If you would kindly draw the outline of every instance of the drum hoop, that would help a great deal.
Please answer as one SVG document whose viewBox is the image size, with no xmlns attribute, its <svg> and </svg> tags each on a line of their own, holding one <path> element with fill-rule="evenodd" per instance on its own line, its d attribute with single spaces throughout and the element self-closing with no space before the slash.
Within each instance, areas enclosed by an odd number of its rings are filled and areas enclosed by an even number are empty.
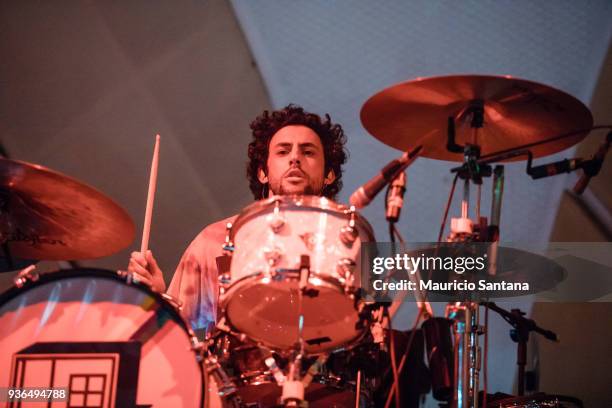
<svg viewBox="0 0 612 408">
<path fill-rule="evenodd" d="M 98 268 L 77 268 L 73 269 L 64 269 L 40 274 L 36 281 L 28 280 L 20 287 L 13 285 L 7 290 L 0 294 L 0 307 L 25 292 L 45 284 L 69 278 L 89 278 L 96 277 L 121 282 L 126 285 L 135 287 L 155 299 L 166 311 L 170 313 L 174 321 L 182 327 L 192 340 L 197 339 L 188 322 L 176 308 L 158 292 L 153 291 L 147 284 L 134 281 L 130 283 L 116 271 L 109 270 Z M 202 359 L 198 355 L 198 360 Z"/>
<path fill-rule="evenodd" d="M 232 283 L 226 288 L 224 293 L 219 296 L 219 304 L 224 313 L 225 311 L 227 304 L 232 298 L 233 293 L 248 282 L 257 282 L 265 278 L 266 273 L 260 271 L 244 276 Z M 311 277 L 315 277 L 325 283 L 324 287 L 329 287 L 336 290 L 341 293 L 344 293 L 344 286 L 336 279 L 329 275 L 322 275 L 318 273 L 314 273 Z M 289 271 L 291 272 L 279 272 L 282 274 L 297 274 L 295 280 L 299 280 L 299 272 Z M 352 287 L 356 293 L 360 289 L 357 287 Z M 287 280 L 284 278 L 278 280 L 280 281 Z"/>
<path fill-rule="evenodd" d="M 219 298 L 219 304 L 226 323 L 232 330 L 233 334 L 243 334 L 255 345 L 266 350 L 281 353 L 286 350 L 274 346 L 240 331 L 236 327 L 232 322 L 227 312 L 227 308 L 233 296 L 229 296 L 230 292 L 234 292 L 239 283 L 242 285 L 249 281 L 255 281 L 262 278 L 263 272 L 258 272 L 241 278 L 237 281 L 231 284 Z M 348 351 L 359 345 L 360 341 L 366 336 L 369 331 L 367 327 L 364 327 L 355 338 L 337 348 L 319 352 L 309 352 L 308 355 L 313 356 L 340 351 Z M 332 288 L 337 288 L 340 293 L 344 292 L 344 288 L 335 281 L 329 281 L 326 276 L 316 276 L 327 284 L 331 284 Z M 356 288 L 356 296 L 358 293 L 358 288 Z M 359 314 L 356 308 L 356 313 Z"/>
<path fill-rule="evenodd" d="M 275 196 L 252 203 L 243 209 L 232 224 L 229 236 L 231 241 L 233 241 L 239 229 L 254 218 L 267 213 L 274 208 L 275 203 L 279 202 L 281 208 L 298 208 L 307 211 L 316 211 L 336 215 L 340 215 L 348 219 L 347 213 L 351 208 L 321 196 L 315 196 L 309 195 L 305 196 L 297 195 L 288 195 L 286 196 Z M 366 242 L 371 242 L 375 241 L 373 230 L 371 226 L 364 217 L 355 211 L 355 222 L 359 229 L 367 238 Z"/>
</svg>

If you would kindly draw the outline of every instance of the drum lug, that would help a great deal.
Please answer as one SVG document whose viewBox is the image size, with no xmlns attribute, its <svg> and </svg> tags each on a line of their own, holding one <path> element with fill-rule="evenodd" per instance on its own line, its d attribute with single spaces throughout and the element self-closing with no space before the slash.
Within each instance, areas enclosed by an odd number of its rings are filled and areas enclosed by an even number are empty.
<svg viewBox="0 0 612 408">
<path fill-rule="evenodd" d="M 343 244 L 347 247 L 352 247 L 358 236 L 357 228 L 356 230 L 355 226 L 355 207 L 351 205 L 350 209 L 345 211 L 346 214 L 349 215 L 349 224 L 341 228 L 340 235 L 340 239 Z"/>
<path fill-rule="evenodd" d="M 274 248 L 269 248 L 267 247 L 263 249 L 263 254 L 265 258 L 269 265 L 270 266 L 275 266 L 279 262 L 282 257 L 283 252 L 282 249 L 277 246 L 272 247 Z"/>
<path fill-rule="evenodd" d="M 223 251 L 224 255 L 231 256 L 235 248 L 234 244 L 231 240 L 231 233 L 233 224 L 229 222 L 226 225 L 226 235 L 224 243 L 222 246 Z"/>
<path fill-rule="evenodd" d="M 224 289 L 231 284 L 231 277 L 229 273 L 224 273 L 220 275 L 219 274 L 218 281 L 222 289 L 223 288 Z"/>
<path fill-rule="evenodd" d="M 275 203 L 274 211 L 272 215 L 268 217 L 268 224 L 271 229 L 275 234 L 279 233 L 286 223 L 285 218 L 281 215 L 280 210 L 280 200 L 276 200 Z"/>
<path fill-rule="evenodd" d="M 352 299 L 352 294 L 351 294 L 354 282 L 354 272 L 356 264 L 355 261 L 349 258 L 343 258 L 337 261 L 336 271 L 339 276 L 344 284 L 344 289 L 345 293 L 350 295 Z"/>
<path fill-rule="evenodd" d="M 13 280 L 16 287 L 20 288 L 24 286 L 28 281 L 35 282 L 39 280 L 39 274 L 35 271 L 36 265 L 31 265 L 21 270 Z"/>
</svg>

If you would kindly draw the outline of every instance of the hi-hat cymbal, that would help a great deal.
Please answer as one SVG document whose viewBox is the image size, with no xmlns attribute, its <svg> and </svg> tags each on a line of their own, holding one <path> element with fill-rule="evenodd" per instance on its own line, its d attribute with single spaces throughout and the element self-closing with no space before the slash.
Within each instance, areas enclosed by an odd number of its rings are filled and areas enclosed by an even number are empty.
<svg viewBox="0 0 612 408">
<path fill-rule="evenodd" d="M 370 97 L 361 109 L 361 121 L 368 132 L 387 145 L 405 151 L 420 144 L 424 146 L 421 156 L 448 161 L 463 161 L 463 153 L 451 153 L 446 149 L 448 117 L 455 117 L 456 143 L 463 145 L 467 143 L 480 145 L 481 156 L 539 141 L 559 135 L 592 127 L 593 119 L 589 109 L 581 102 L 569 94 L 548 86 L 525 80 L 504 76 L 461 75 L 418 79 L 392 86 Z M 585 130 L 571 137 L 531 148 L 534 157 L 546 156 L 565 149 L 577 143 L 585 137 L 589 130 Z M 480 105 L 484 107 L 484 125 L 475 132 L 471 125 L 471 107 Z M 527 159 L 522 156 L 507 161 Z"/>
<path fill-rule="evenodd" d="M 39 165 L 0 158 L 0 235 L 5 240 L 12 256 L 29 259 L 50 260 L 73 260 L 98 258 L 112 254 L 128 246 L 134 240 L 135 226 L 129 215 L 116 203 L 97 190 L 77 180 Z"/>
</svg>

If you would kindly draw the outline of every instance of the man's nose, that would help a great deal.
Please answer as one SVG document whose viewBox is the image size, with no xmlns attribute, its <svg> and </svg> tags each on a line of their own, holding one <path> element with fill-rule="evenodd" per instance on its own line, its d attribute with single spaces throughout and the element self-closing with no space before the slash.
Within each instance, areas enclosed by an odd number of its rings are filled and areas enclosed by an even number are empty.
<svg viewBox="0 0 612 408">
<path fill-rule="evenodd" d="M 299 151 L 295 150 L 292 150 L 291 154 L 290 155 L 290 164 L 300 165 L 300 155 Z"/>
</svg>

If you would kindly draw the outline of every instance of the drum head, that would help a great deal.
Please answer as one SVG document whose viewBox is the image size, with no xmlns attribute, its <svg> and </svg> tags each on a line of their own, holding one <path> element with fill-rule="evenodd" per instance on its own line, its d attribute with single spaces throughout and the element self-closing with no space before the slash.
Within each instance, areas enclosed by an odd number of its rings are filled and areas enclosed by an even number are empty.
<svg viewBox="0 0 612 408">
<path fill-rule="evenodd" d="M 0 297 L 0 368 L 0 387 L 35 387 L 64 388 L 68 390 L 71 405 L 111 407 L 120 406 L 163 406 L 202 407 L 203 373 L 197 357 L 192 348 L 192 334 L 178 312 L 158 294 L 141 284 L 127 284 L 115 272 L 89 269 L 80 269 L 43 274 L 37 282 L 29 282 L 22 288 L 12 288 Z"/>
<path fill-rule="evenodd" d="M 252 339 L 270 348 L 287 349 L 293 348 L 298 340 L 299 309 L 298 304 L 298 279 L 285 276 L 283 280 L 271 281 L 265 278 L 257 279 L 246 279 L 234 286 L 232 290 L 235 295 L 233 301 L 228 303 L 226 311 L 227 322 L 240 332 L 249 334 Z M 316 354 L 349 345 L 362 336 L 364 328 L 359 324 L 360 318 L 355 306 L 355 301 L 332 282 L 316 279 L 310 283 L 308 294 L 302 297 L 302 308 L 304 325 L 303 334 L 306 353 Z"/>
</svg>

